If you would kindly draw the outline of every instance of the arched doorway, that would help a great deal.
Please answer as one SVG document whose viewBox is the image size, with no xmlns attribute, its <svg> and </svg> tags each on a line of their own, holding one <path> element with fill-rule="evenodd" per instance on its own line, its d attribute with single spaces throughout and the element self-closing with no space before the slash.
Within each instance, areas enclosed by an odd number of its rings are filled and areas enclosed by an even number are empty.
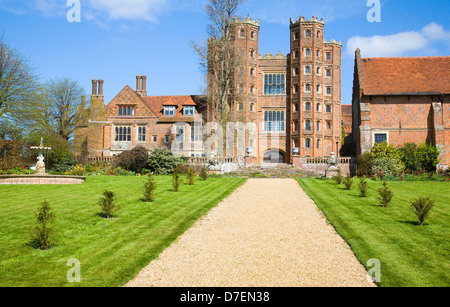
<svg viewBox="0 0 450 307">
<path fill-rule="evenodd" d="M 277 149 L 274 149 L 269 151 L 264 154 L 264 163 L 284 163 L 285 159 L 284 155 L 281 151 Z"/>
</svg>

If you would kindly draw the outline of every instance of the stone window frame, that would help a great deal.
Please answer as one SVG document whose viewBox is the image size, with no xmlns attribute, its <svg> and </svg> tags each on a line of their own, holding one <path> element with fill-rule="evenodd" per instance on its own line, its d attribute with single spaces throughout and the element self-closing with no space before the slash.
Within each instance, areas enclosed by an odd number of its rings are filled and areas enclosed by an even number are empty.
<svg viewBox="0 0 450 307">
<path fill-rule="evenodd" d="M 389 145 L 389 142 L 390 138 L 389 137 L 390 131 L 386 130 L 376 130 L 372 131 L 372 147 L 375 146 L 375 136 L 378 135 L 382 135 L 382 134 L 386 135 L 386 141 Z"/>
<path fill-rule="evenodd" d="M 135 116 L 136 113 L 135 112 L 136 109 L 135 106 L 125 105 L 119 105 L 118 108 L 118 116 Z"/>
<path fill-rule="evenodd" d="M 264 131 L 267 132 L 285 132 L 286 130 L 286 111 L 283 109 L 277 109 L 275 110 L 265 110 L 264 113 Z"/>
<path fill-rule="evenodd" d="M 145 126 L 138 126 L 137 132 L 138 136 L 138 142 L 143 143 L 145 143 L 147 139 L 146 134 L 147 136 L 147 127 Z"/>
<path fill-rule="evenodd" d="M 132 129 L 131 126 L 115 126 L 115 142 L 130 142 L 132 141 L 131 137 L 132 133 Z"/>
<path fill-rule="evenodd" d="M 286 95 L 286 73 L 284 72 L 269 72 L 264 74 L 263 80 L 264 86 L 264 95 L 275 96 L 279 96 Z"/>
</svg>

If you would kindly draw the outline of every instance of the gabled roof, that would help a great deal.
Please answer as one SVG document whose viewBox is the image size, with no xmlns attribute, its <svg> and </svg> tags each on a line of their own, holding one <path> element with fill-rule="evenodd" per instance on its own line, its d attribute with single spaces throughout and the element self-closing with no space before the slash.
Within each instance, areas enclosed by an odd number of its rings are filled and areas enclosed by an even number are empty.
<svg viewBox="0 0 450 307">
<path fill-rule="evenodd" d="M 382 58 L 362 58 L 356 63 L 361 63 L 362 80 L 360 80 L 364 95 L 415 95 L 432 94 L 436 95 L 445 94 L 450 94 L 450 56 L 441 56 L 439 57 L 414 57 Z"/>
<path fill-rule="evenodd" d="M 164 106 L 173 106 L 177 107 L 176 117 L 182 117 L 181 109 L 185 106 L 194 106 L 198 105 L 194 102 L 193 96 L 184 95 L 186 96 L 147 96 L 141 97 L 157 116 L 163 117 L 163 110 Z"/>
</svg>

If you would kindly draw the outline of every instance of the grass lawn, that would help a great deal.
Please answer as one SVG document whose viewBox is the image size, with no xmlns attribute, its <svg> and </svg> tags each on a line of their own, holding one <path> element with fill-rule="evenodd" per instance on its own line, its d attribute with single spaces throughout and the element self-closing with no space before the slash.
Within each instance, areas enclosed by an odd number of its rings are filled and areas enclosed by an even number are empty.
<svg viewBox="0 0 450 307">
<path fill-rule="evenodd" d="M 368 198 L 359 198 L 359 190 L 356 186 L 350 191 L 345 190 L 343 185 L 338 186 L 334 181 L 308 178 L 298 180 L 305 191 L 316 203 L 339 233 L 348 243 L 361 263 L 365 265 L 370 258 L 378 258 L 381 263 L 381 285 L 390 287 L 403 286 L 450 286 L 450 182 L 388 182 L 388 186 L 393 190 L 395 195 L 390 207 L 384 208 L 379 204 L 377 191 L 383 184 L 379 181 L 370 181 L 371 188 Z M 420 196 L 432 196 L 435 200 L 435 206 L 424 226 L 418 226 L 417 219 L 413 212 L 409 210 L 410 200 Z"/>
<path fill-rule="evenodd" d="M 156 177 L 157 186 L 156 199 L 152 204 L 141 201 L 143 185 L 147 177 L 89 177 L 84 185 L 43 186 L 0 186 L 0 286 L 121 286 L 127 282 L 182 234 L 197 220 L 203 216 L 223 199 L 246 181 L 241 178 L 209 178 L 206 182 L 198 178 L 194 186 L 183 184 L 178 192 L 172 192 L 171 176 Z M 30 246 L 30 230 L 35 222 L 35 213 L 45 199 L 49 202 L 55 215 L 54 229 L 57 241 L 56 246 L 47 251 L 35 250 Z M 106 220 L 99 216 L 100 208 L 96 203 L 105 189 L 115 191 L 121 209 L 116 215 L 116 219 Z M 68 283 L 66 276 L 71 267 L 67 267 L 67 261 L 73 257 L 81 262 L 81 283 Z"/>
</svg>

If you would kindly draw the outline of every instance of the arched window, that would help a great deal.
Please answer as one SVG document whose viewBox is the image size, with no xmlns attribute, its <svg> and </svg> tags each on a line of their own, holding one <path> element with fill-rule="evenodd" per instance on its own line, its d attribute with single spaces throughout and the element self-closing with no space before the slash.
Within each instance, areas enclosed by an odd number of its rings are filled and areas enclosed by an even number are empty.
<svg viewBox="0 0 450 307">
<path fill-rule="evenodd" d="M 239 106 L 239 111 L 243 111 L 244 109 L 244 107 L 242 103 L 240 103 Z"/>
<path fill-rule="evenodd" d="M 306 131 L 311 131 L 311 124 L 310 120 L 306 120 L 305 127 Z"/>
<path fill-rule="evenodd" d="M 305 35 L 307 38 L 311 37 L 311 31 L 310 30 L 306 30 Z"/>
<path fill-rule="evenodd" d="M 319 93 L 321 88 L 320 84 L 319 83 L 316 87 L 317 94 L 318 93 Z"/>
<path fill-rule="evenodd" d="M 319 31 L 317 31 L 317 38 L 321 38 L 320 37 L 321 32 Z"/>
<path fill-rule="evenodd" d="M 251 39 L 254 39 L 255 37 L 255 33 L 253 30 L 251 33 Z"/>
<path fill-rule="evenodd" d="M 309 83 L 305 85 L 305 90 L 306 92 L 310 92 L 311 90 L 311 83 L 310 85 Z"/>
<path fill-rule="evenodd" d="M 331 113 L 331 106 L 326 106 L 326 111 L 327 113 Z"/>
<path fill-rule="evenodd" d="M 320 139 L 317 139 L 316 144 L 317 149 L 320 149 Z"/>
<path fill-rule="evenodd" d="M 321 71 L 320 67 L 317 67 L 316 72 L 319 76 Z"/>
<path fill-rule="evenodd" d="M 319 132 L 320 130 L 320 121 L 317 121 L 316 124 L 316 131 Z"/>
<path fill-rule="evenodd" d="M 306 105 L 305 110 L 307 111 L 311 111 L 311 103 L 307 102 Z"/>
<path fill-rule="evenodd" d="M 255 111 L 255 104 L 253 103 L 251 103 L 250 107 L 250 111 L 253 112 Z"/>
<path fill-rule="evenodd" d="M 250 76 L 255 76 L 255 70 L 256 69 L 252 68 L 250 70 Z"/>
<path fill-rule="evenodd" d="M 305 143 L 305 147 L 307 148 L 311 148 L 311 140 L 310 139 L 306 139 Z"/>
<path fill-rule="evenodd" d="M 305 51 L 305 55 L 308 56 L 312 55 L 311 54 L 311 49 L 307 48 Z"/>
<path fill-rule="evenodd" d="M 305 69 L 305 74 L 310 74 L 311 73 L 311 69 L 310 66 L 306 66 Z"/>
<path fill-rule="evenodd" d="M 245 37 L 245 31 L 246 30 L 242 29 L 240 31 L 240 37 Z"/>
<path fill-rule="evenodd" d="M 317 103 L 316 107 L 316 111 L 318 111 L 319 113 L 320 109 L 320 103 Z"/>
</svg>

